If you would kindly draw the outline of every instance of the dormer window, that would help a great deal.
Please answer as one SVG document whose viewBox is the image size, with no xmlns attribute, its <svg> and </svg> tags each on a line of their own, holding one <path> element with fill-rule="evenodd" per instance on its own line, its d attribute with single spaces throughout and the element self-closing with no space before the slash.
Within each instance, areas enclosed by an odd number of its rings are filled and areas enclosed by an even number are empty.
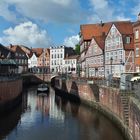
<svg viewBox="0 0 140 140">
<path fill-rule="evenodd" d="M 130 44 L 130 37 L 128 35 L 126 38 L 126 44 Z"/>
</svg>

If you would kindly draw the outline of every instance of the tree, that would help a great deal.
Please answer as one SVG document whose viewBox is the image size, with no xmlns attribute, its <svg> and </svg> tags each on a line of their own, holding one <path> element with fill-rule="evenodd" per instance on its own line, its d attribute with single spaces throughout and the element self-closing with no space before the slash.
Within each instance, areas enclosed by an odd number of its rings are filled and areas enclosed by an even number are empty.
<svg viewBox="0 0 140 140">
<path fill-rule="evenodd" d="M 78 56 L 80 53 L 80 46 L 81 45 L 77 44 L 75 46 L 75 51 Z"/>
</svg>

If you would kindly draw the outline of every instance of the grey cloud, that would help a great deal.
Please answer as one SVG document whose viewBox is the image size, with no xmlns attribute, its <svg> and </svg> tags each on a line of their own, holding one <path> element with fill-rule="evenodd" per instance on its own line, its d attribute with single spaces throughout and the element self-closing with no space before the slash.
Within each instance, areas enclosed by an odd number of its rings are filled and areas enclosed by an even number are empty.
<svg viewBox="0 0 140 140">
<path fill-rule="evenodd" d="M 38 19 L 42 20 L 46 22 L 66 23 L 76 23 L 81 21 L 82 19 L 81 15 L 82 11 L 79 4 L 78 0 L 72 1 L 74 0 L 60 0 L 62 1 L 54 0 L 33 0 L 35 1 L 29 0 L 6 0 L 6 1 L 10 6 L 11 4 L 15 5 L 16 11 L 23 15 L 24 16 L 28 18 L 34 19 Z"/>
</svg>

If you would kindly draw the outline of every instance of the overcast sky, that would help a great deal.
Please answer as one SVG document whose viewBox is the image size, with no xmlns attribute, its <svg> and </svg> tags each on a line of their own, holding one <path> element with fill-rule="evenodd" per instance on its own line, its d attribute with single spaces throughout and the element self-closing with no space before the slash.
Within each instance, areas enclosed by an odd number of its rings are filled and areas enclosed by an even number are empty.
<svg viewBox="0 0 140 140">
<path fill-rule="evenodd" d="M 78 43 L 79 39 L 78 33 L 79 33 L 81 24 L 94 23 L 98 23 L 102 20 L 104 22 L 118 20 L 130 20 L 135 21 L 137 20 L 137 16 L 140 11 L 140 0 L 0 0 L 0 41 L 3 45 L 16 44 L 20 44 L 25 45 L 29 47 L 45 47 L 62 45 L 73 46 Z"/>
</svg>

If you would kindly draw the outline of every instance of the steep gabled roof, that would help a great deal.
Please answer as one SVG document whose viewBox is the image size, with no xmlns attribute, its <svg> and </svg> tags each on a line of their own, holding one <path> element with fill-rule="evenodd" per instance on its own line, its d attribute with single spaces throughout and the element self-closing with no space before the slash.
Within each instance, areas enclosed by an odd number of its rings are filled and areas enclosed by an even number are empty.
<svg viewBox="0 0 140 140">
<path fill-rule="evenodd" d="M 5 58 L 14 58 L 14 52 L 10 50 L 10 49 L 6 47 L 1 44 L 0 45 L 0 58 L 4 59 Z M 10 57 L 9 55 L 10 53 Z"/>
<path fill-rule="evenodd" d="M 26 58 L 27 58 L 27 56 L 25 52 L 23 51 L 19 45 L 9 45 L 11 46 L 7 47 L 15 53 L 25 54 L 23 55 L 19 56 L 21 55 L 15 57 Z"/>
<path fill-rule="evenodd" d="M 124 35 L 129 34 L 133 34 L 133 29 L 132 22 L 128 21 L 121 21 L 119 22 L 112 22 L 112 24 L 114 24 L 117 28 L 121 34 L 126 34 Z"/>
<path fill-rule="evenodd" d="M 105 45 L 105 36 L 100 36 L 96 37 L 96 35 L 94 38 L 99 47 L 103 50 Z"/>
<path fill-rule="evenodd" d="M 65 52 L 65 57 L 71 56 L 72 55 L 76 55 L 76 53 L 72 47 L 65 47 L 64 50 L 65 50 L 64 54 Z"/>
<path fill-rule="evenodd" d="M 79 57 L 79 55 L 72 55 L 65 58 L 66 59 L 78 59 Z"/>
<path fill-rule="evenodd" d="M 105 43 L 105 39 L 113 24 L 115 25 L 118 30 L 119 30 L 120 34 L 125 35 L 127 35 L 131 37 L 132 42 L 133 42 L 133 37 L 131 36 L 133 33 L 133 29 L 132 25 L 133 23 L 129 21 L 113 21 L 115 22 L 100 23 L 102 24 L 96 23 L 98 24 L 90 24 L 82 25 L 80 26 L 81 30 L 81 35 L 83 36 L 83 40 L 91 40 L 93 37 L 101 49 L 104 49 Z M 128 47 L 128 43 L 125 47 L 126 48 L 133 48 L 132 45 L 132 44 Z M 85 51 L 88 49 L 86 47 L 85 50 L 82 51 Z"/>
<path fill-rule="evenodd" d="M 102 36 L 103 32 L 106 36 L 107 34 L 108 33 L 110 29 L 113 24 L 117 27 L 121 34 L 132 34 L 132 22 L 128 21 L 113 21 L 115 22 L 100 23 L 102 24 L 96 23 L 98 24 L 88 24 L 82 25 L 80 26 L 81 32 L 82 35 L 84 40 L 91 40 L 94 35 L 94 37 L 97 36 Z"/>
<path fill-rule="evenodd" d="M 36 53 L 37 57 L 39 57 L 43 52 L 43 48 L 33 48 L 32 51 Z"/>
<path fill-rule="evenodd" d="M 82 37 L 83 35 L 83 40 L 91 40 L 93 36 L 102 36 L 103 33 L 107 34 L 107 33 L 109 30 L 112 24 L 110 23 L 100 23 L 102 24 L 96 23 L 98 24 L 88 24 L 82 25 L 80 26 Z"/>
<path fill-rule="evenodd" d="M 127 50 L 134 49 L 134 45 L 132 44 L 134 44 L 133 29 L 133 23 L 129 21 L 124 21 L 120 22 L 115 22 L 111 24 L 114 24 L 122 36 L 124 49 Z M 126 42 L 126 37 L 130 37 L 130 42 L 128 45 Z"/>
</svg>

